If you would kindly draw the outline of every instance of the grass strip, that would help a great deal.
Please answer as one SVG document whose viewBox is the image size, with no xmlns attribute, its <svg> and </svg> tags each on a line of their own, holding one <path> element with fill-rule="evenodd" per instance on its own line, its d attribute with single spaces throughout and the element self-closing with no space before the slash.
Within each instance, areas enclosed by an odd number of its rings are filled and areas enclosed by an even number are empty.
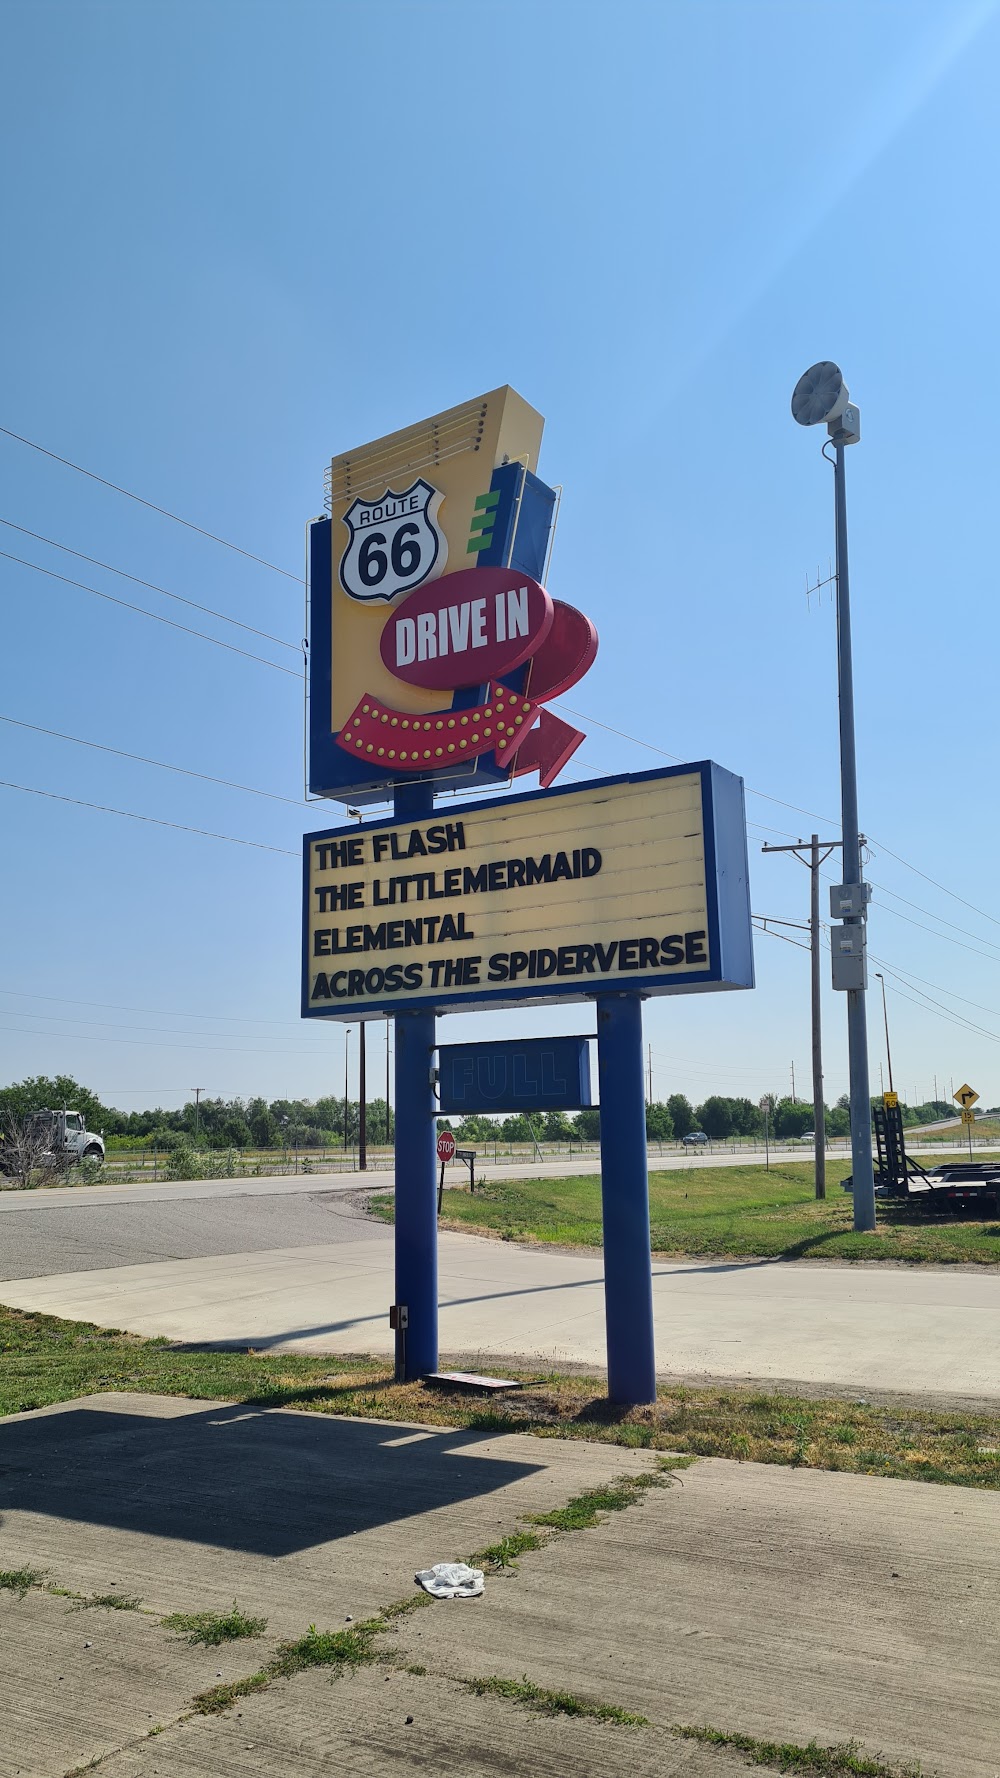
<svg viewBox="0 0 1000 1778">
<path fill-rule="evenodd" d="M 306 1669 L 321 1666 L 337 1669 L 355 1668 L 376 1659 L 374 1640 L 387 1626 L 375 1618 L 338 1631 L 320 1631 L 312 1624 L 304 1636 L 295 1641 L 281 1644 L 273 1657 L 258 1670 L 240 1679 L 218 1685 L 196 1695 L 192 1703 L 199 1714 L 222 1714 L 240 1698 L 265 1689 L 279 1678 L 289 1678 Z"/>
<path fill-rule="evenodd" d="M 231 1610 L 225 1613 L 209 1611 L 189 1614 L 175 1613 L 161 1619 L 161 1626 L 183 1635 L 191 1645 L 217 1646 L 225 1642 L 258 1636 L 264 1633 L 268 1621 L 266 1617 L 252 1617 L 240 1611 L 235 1600 Z"/>
<path fill-rule="evenodd" d="M 811 1399 L 759 1388 L 662 1386 L 655 1404 L 625 1410 L 607 1401 L 604 1380 L 543 1371 L 518 1373 L 522 1388 L 484 1405 L 460 1391 L 395 1381 L 385 1361 L 239 1351 L 198 1351 L 73 1321 L 0 1307 L 0 1415 L 101 1392 L 130 1391 L 230 1402 L 263 1409 L 283 1407 L 369 1419 L 451 1427 L 497 1435 L 512 1431 L 586 1440 L 653 1452 L 724 1458 L 994 1489 L 1000 1488 L 1000 1411 L 937 1412 L 908 1402 L 873 1404 L 834 1397 Z"/>
<path fill-rule="evenodd" d="M 50 1589 L 73 1598 L 74 1602 L 70 1610 L 105 1609 L 123 1611 L 139 1611 L 141 1604 L 141 1598 L 116 1593 L 85 1595 L 72 1594 L 60 1589 Z"/>
<path fill-rule="evenodd" d="M 668 1485 L 668 1477 L 663 1473 L 652 1471 L 617 1478 L 605 1486 L 585 1491 L 572 1499 L 564 1506 L 545 1513 L 527 1515 L 527 1522 L 565 1532 L 591 1528 L 601 1523 L 600 1514 L 625 1510 L 635 1504 L 645 1489 Z"/>
<path fill-rule="evenodd" d="M 838 1188 L 850 1168 L 850 1160 L 830 1158 L 827 1165 L 829 1197 L 816 1201 L 812 1163 L 806 1159 L 765 1166 L 690 1167 L 649 1173 L 651 1242 L 655 1253 L 665 1256 L 795 1259 L 883 1260 L 921 1264 L 1000 1264 L 1000 1220 L 930 1216 L 905 1200 L 880 1201 L 875 1233 L 854 1232 L 852 1200 Z M 603 1238 L 600 1175 L 586 1174 L 542 1179 L 489 1179 L 474 1194 L 452 1187 L 443 1193 L 441 1226 L 513 1241 L 600 1250 Z M 381 1193 L 368 1202 L 373 1213 L 390 1223 L 394 1216 L 394 1197 Z"/>
<path fill-rule="evenodd" d="M 709 1727 L 673 1725 L 673 1732 L 683 1737 L 716 1746 L 728 1747 L 743 1753 L 752 1764 L 787 1773 L 821 1774 L 821 1778 L 923 1778 L 920 1763 L 890 1764 L 877 1755 L 866 1754 L 858 1741 L 823 1747 L 814 1740 L 805 1745 L 764 1741 L 745 1734 L 728 1733 Z"/>
<path fill-rule="evenodd" d="M 16 1592 L 20 1598 L 24 1597 L 30 1589 L 41 1584 L 45 1571 L 24 1567 L 11 1570 L 0 1570 L 0 1589 Z"/>
<path fill-rule="evenodd" d="M 458 1683 L 478 1696 L 492 1696 L 515 1702 L 550 1716 L 558 1714 L 615 1723 L 622 1726 L 648 1727 L 648 1719 L 619 1707 L 581 1697 L 571 1693 L 550 1691 L 533 1684 L 525 1677 L 520 1681 L 491 1676 L 462 1679 Z"/>
<path fill-rule="evenodd" d="M 526 1552 L 541 1548 L 544 1541 L 536 1532 L 517 1532 L 501 1538 L 498 1542 L 472 1554 L 468 1559 L 469 1565 L 488 1571 L 498 1572 L 504 1569 L 515 1569 L 517 1558 Z"/>
</svg>

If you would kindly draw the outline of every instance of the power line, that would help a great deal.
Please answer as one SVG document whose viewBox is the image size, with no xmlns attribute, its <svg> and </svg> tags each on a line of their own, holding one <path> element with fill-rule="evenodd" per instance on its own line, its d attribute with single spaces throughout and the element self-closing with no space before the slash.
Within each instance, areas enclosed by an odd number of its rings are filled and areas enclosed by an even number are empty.
<svg viewBox="0 0 1000 1778">
<path fill-rule="evenodd" d="M 915 975 L 913 971 L 903 970 L 897 964 L 894 971 L 910 984 L 919 983 L 951 998 L 985 1012 L 991 1016 L 1000 1017 L 1000 1010 L 970 1000 L 966 997 L 958 994 L 954 991 Z"/>
<path fill-rule="evenodd" d="M 304 584 L 302 578 L 233 543 L 126 489 L 8 428 L 0 426 L 0 433 L 134 501 L 211 540 L 299 584 Z"/>
<path fill-rule="evenodd" d="M 68 459 L 8 428 L 0 426 L 0 433 L 73 470 L 130 499 L 213 541 L 292 580 L 297 584 L 305 585 L 304 579 L 231 542 L 184 518 L 169 510 L 138 495 Z M 592 716 L 579 712 L 560 702 L 554 704 L 553 708 L 562 708 L 569 714 L 589 723 L 617 736 L 678 763 L 683 763 L 682 758 L 666 750 L 600 721 Z M 887 846 L 877 841 L 872 842 L 902 865 L 933 885 L 943 892 L 994 924 L 1000 925 L 1000 919 L 981 909 L 934 879 Z M 830 825 L 834 825 L 832 818 L 822 815 L 766 793 L 747 785 L 747 793 L 793 811 L 824 822 Z M 184 599 L 179 595 L 173 594 L 148 582 L 139 579 L 107 564 L 96 563 L 95 559 L 83 556 L 81 552 L 68 550 L 68 552 L 106 568 L 110 571 L 165 594 L 165 596 L 176 598 L 199 609 L 210 612 L 211 608 L 199 605 L 195 602 Z M 281 639 L 269 636 L 266 632 L 254 630 L 253 626 L 239 625 L 239 626 L 269 639 L 286 648 L 294 649 L 296 645 L 285 642 Z M 41 538 L 41 534 L 25 532 L 47 542 L 60 549 L 68 549 L 68 547 L 57 543 L 53 539 Z M 224 614 L 211 612 L 223 621 L 239 624 L 239 621 L 228 617 Z M 1 520 L 19 531 L 25 531 L 24 527 L 13 525 L 12 521 Z M 38 566 L 31 563 L 23 563 L 32 568 Z M 262 660 L 263 657 L 250 656 L 249 658 Z M 85 588 L 84 589 L 95 593 L 96 589 Z M 262 664 L 276 665 L 276 663 L 266 662 Z M 108 599 L 111 595 L 99 594 Z M 137 607 L 128 607 L 135 610 L 142 610 Z M 67 584 L 81 585 L 72 581 Z M 155 614 L 146 612 L 147 617 Z M 194 634 L 202 634 L 199 632 L 190 632 Z M 45 570 L 39 570 L 43 572 L 52 572 Z M 11 557 L 15 561 L 20 559 Z"/>
<path fill-rule="evenodd" d="M 139 496 L 63 457 L 5 427 L 0 427 L 0 433 L 13 439 L 113 490 L 205 537 L 222 545 L 300 584 L 304 584 L 302 577 L 296 576 L 261 557 L 236 545 L 164 508 Z M 24 534 L 29 535 L 50 545 L 113 572 L 138 584 L 146 586 L 168 597 L 176 599 L 185 604 L 214 616 L 221 621 L 229 622 L 293 651 L 295 650 L 295 645 L 229 617 L 210 608 L 171 592 L 157 585 L 90 557 L 61 544 L 52 539 L 31 531 L 8 520 L 0 520 L 0 522 Z M 285 672 L 298 679 L 299 675 L 291 670 L 257 656 L 236 648 L 198 631 L 192 630 L 123 600 L 117 600 L 113 596 L 43 568 L 39 565 L 11 555 L 7 552 L 0 552 L 6 558 L 71 585 L 158 621 L 165 623 L 182 631 L 208 641 L 278 670 Z M 559 701 L 553 704 L 553 708 L 564 709 L 566 713 L 656 754 L 677 763 L 683 763 L 681 757 L 665 749 L 619 729 L 592 716 L 574 709 Z M 1000 919 L 981 909 L 934 879 L 887 846 L 880 842 L 872 842 L 902 865 L 933 885 L 943 892 L 994 924 L 1000 925 Z M 762 792 L 751 786 L 747 786 L 747 794 L 766 800 L 776 805 L 827 823 L 831 825 L 836 825 L 830 818 L 776 797 L 770 793 Z M 927 914 L 930 918 L 939 920 L 941 924 L 949 925 L 953 924 L 901 896 L 890 890 L 885 892 Z M 966 929 L 954 927 L 956 931 L 966 931 Z M 972 933 L 965 933 L 971 937 L 979 936 Z M 783 830 L 764 830 L 766 831 L 781 832 Z M 940 937 L 945 935 L 935 934 Z"/>
<path fill-rule="evenodd" d="M 973 904 L 913 865 L 872 836 L 868 836 L 873 847 L 885 853 L 944 893 L 991 922 L 1000 925 L 999 919 Z"/>
<path fill-rule="evenodd" d="M 602 722 L 591 715 L 573 709 L 560 701 L 553 700 L 552 708 L 562 710 L 580 720 L 604 730 L 643 748 L 677 763 L 685 763 L 682 758 L 663 748 Z M 770 794 L 758 791 L 746 785 L 747 793 L 780 806 L 820 821 L 829 826 L 835 826 L 839 824 L 831 818 L 793 804 Z"/>
<path fill-rule="evenodd" d="M 201 1014 L 188 1011 L 174 1012 L 167 1009 L 136 1007 L 111 1003 L 98 1003 L 61 997 L 55 997 L 1 988 L 0 993 L 10 996 L 55 1004 L 66 1004 L 104 1010 L 113 1010 L 175 1018 L 214 1019 L 229 1022 L 288 1026 L 301 1030 L 301 1021 L 270 1020 L 248 1015 L 226 1015 L 216 1012 Z M 245 1033 L 240 1035 L 254 1035 Z"/>
<path fill-rule="evenodd" d="M 976 940 L 980 943 L 1000 950 L 1000 945 L 995 941 L 991 941 L 968 929 L 960 927 L 922 906 L 913 902 L 870 878 L 872 885 L 891 897 L 937 921 L 942 925 L 949 927 L 954 931 Z"/>
<path fill-rule="evenodd" d="M 917 921 L 893 908 L 882 906 L 881 911 L 930 934 L 940 940 L 954 945 L 995 964 L 1000 962 L 1000 957 L 971 945 Z"/>
<path fill-rule="evenodd" d="M 258 842 L 225 835 L 219 833 L 90 802 L 37 788 L 25 786 L 8 781 L 0 780 L 0 787 L 13 789 L 28 794 L 33 794 L 74 805 L 184 832 L 281 854 L 299 859 L 300 853 Z"/>
<path fill-rule="evenodd" d="M 207 641 L 221 648 L 270 667 L 300 681 L 300 673 L 194 629 L 92 587 L 5 551 L 0 551 L 0 558 L 7 559 L 54 579 L 92 594 L 108 602 L 137 613 L 187 634 Z"/>
<path fill-rule="evenodd" d="M 77 1041 L 88 1043 L 97 1042 L 140 1047 L 171 1048 L 181 1050 L 196 1050 L 209 1053 L 236 1054 L 247 1054 L 260 1057 L 274 1055 L 272 1051 L 203 1044 L 162 1044 L 153 1040 L 129 1038 L 103 1038 L 90 1033 L 57 1033 L 37 1031 L 14 1027 L 0 1027 L 0 1035 L 6 1034 L 29 1035 L 39 1038 L 56 1039 L 64 1044 Z M 290 1050 L 281 1053 L 281 1059 L 298 1054 L 314 1056 L 317 1052 L 315 1048 L 298 1051 Z"/>
<path fill-rule="evenodd" d="M 307 806 L 301 800 L 247 786 L 112 747 L 62 733 L 0 713 L 0 721 L 28 730 L 124 758 L 131 761 L 144 764 L 220 786 L 229 788 L 271 800 L 275 800 L 299 808 Z"/>
<path fill-rule="evenodd" d="M 276 1037 L 270 1034 L 242 1033 L 234 1034 L 187 1031 L 181 1029 L 130 1025 L 117 1021 L 94 1021 L 74 1015 L 37 1014 L 23 1010 L 20 1014 L 13 1009 L 0 1009 L 0 1018 L 24 1016 L 57 1024 L 74 1024 L 96 1029 L 154 1033 L 177 1037 L 217 1038 L 227 1042 L 230 1035 L 235 1035 L 245 1042 L 248 1037 L 253 1041 L 272 1045 L 276 1042 L 294 1042 L 291 1037 Z M 311 1048 L 321 1050 L 323 1046 L 318 1033 L 316 1040 L 306 1037 L 307 1025 L 300 1030 L 300 1040 L 305 1039 Z M 271 1053 L 261 1049 L 260 1054 Z M 43 1035 L 54 1035 L 51 1033 L 39 1033 Z"/>
<path fill-rule="evenodd" d="M 0 517 L 0 524 L 86 562 L 99 567 L 133 583 L 155 591 L 160 594 L 283 647 L 296 654 L 301 653 L 301 644 L 290 643 L 258 628 L 165 588 L 58 542 L 50 537 L 35 532 L 8 519 Z"/>
</svg>

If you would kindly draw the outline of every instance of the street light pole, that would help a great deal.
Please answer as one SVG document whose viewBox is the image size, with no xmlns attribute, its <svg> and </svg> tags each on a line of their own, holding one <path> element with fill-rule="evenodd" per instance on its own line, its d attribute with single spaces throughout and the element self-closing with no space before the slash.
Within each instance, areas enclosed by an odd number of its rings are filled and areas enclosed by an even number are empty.
<svg viewBox="0 0 1000 1778">
<path fill-rule="evenodd" d="M 842 822 L 842 878 L 835 913 L 845 924 L 833 928 L 834 987 L 847 995 L 854 1225 L 855 1231 L 871 1231 L 876 1227 L 866 1009 L 867 964 L 866 945 L 867 891 L 863 881 L 858 806 L 847 521 L 845 447 L 861 439 L 860 413 L 851 400 L 839 367 L 830 360 L 813 365 L 798 381 L 791 402 L 793 418 L 805 427 L 825 423 L 834 451 L 838 671 Z"/>
<path fill-rule="evenodd" d="M 884 975 L 880 972 L 876 972 L 876 978 L 881 982 L 888 1070 L 890 1093 L 894 1090 L 893 1083 L 887 1012 L 886 993 Z"/>
<path fill-rule="evenodd" d="M 367 1169 L 366 1049 L 366 1026 L 363 1020 L 359 1023 L 359 1167 L 362 1171 Z"/>
<path fill-rule="evenodd" d="M 843 884 L 863 887 L 859 830 L 848 546 L 844 442 L 835 438 L 835 486 L 837 621 L 841 767 Z M 847 990 L 854 1224 L 856 1231 L 872 1231 L 876 1227 L 865 987 L 861 986 Z M 845 919 L 846 926 L 864 929 L 865 914 L 859 912 Z"/>
<path fill-rule="evenodd" d="M 345 1157 L 345 1162 L 347 1157 L 348 1141 L 348 1072 L 350 1030 L 348 1027 L 345 1031 L 345 1071 L 343 1127 L 343 1141 Z"/>
</svg>

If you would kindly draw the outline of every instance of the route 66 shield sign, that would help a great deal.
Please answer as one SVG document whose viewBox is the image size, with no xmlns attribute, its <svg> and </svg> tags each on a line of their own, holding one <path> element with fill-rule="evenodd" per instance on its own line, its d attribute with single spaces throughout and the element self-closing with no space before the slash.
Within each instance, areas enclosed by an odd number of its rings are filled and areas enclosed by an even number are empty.
<svg viewBox="0 0 1000 1778">
<path fill-rule="evenodd" d="M 447 555 L 447 540 L 436 519 L 443 495 L 421 477 L 400 494 L 388 488 L 378 500 L 355 500 L 342 516 L 350 538 L 339 565 L 339 581 L 349 597 L 362 603 L 389 602 L 421 585 L 435 569 L 443 568 Z"/>
</svg>

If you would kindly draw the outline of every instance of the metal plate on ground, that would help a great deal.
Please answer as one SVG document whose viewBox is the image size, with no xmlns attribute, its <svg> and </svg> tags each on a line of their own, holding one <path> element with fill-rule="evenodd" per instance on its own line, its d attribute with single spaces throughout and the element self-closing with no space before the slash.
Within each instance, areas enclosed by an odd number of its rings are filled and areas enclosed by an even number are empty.
<svg viewBox="0 0 1000 1778">
<path fill-rule="evenodd" d="M 489 1393 L 521 1388 L 523 1384 L 519 1381 L 457 1371 L 455 1372 L 436 1372 L 428 1374 L 424 1380 L 429 1383 L 467 1388 Z"/>
</svg>

